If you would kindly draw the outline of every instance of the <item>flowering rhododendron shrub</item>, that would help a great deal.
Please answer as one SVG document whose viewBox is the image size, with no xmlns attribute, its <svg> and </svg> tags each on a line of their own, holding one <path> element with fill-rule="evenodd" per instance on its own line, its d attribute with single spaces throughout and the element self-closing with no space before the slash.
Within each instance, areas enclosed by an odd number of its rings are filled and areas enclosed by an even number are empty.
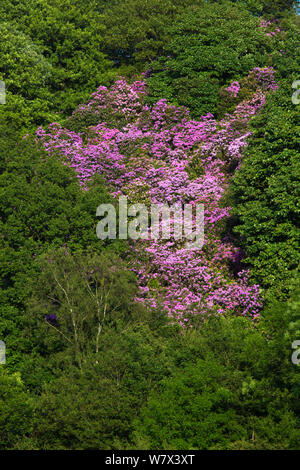
<svg viewBox="0 0 300 470">
<path fill-rule="evenodd" d="M 247 77 L 244 77 L 240 80 L 231 82 L 230 85 L 222 88 L 219 93 L 218 114 L 220 117 L 224 117 L 228 113 L 234 113 L 238 104 L 242 102 L 248 102 L 253 98 L 253 94 L 257 89 L 257 85 L 259 82 L 259 88 L 265 92 L 269 90 L 275 91 L 278 87 L 274 76 L 275 70 L 271 67 L 263 67 L 265 68 L 254 67 L 250 72 Z"/>
<path fill-rule="evenodd" d="M 240 85 L 239 82 L 235 81 L 234 81 L 226 88 L 224 89 L 228 91 L 230 95 L 235 97 L 237 96 L 240 89 Z"/>
<path fill-rule="evenodd" d="M 78 107 L 72 115 L 68 123 L 68 127 L 74 129 L 82 128 L 83 122 L 85 126 L 96 124 L 105 120 L 109 127 L 122 127 L 130 122 L 141 111 L 142 105 L 140 99 L 140 95 L 145 94 L 146 84 L 142 81 L 136 81 L 130 86 L 125 79 L 120 79 L 108 89 L 106 86 L 101 86 L 91 95 L 91 99 L 88 103 Z"/>
<path fill-rule="evenodd" d="M 50 154 L 56 153 L 69 165 L 74 168 L 84 191 L 89 180 L 97 173 L 103 174 L 112 196 L 127 195 L 130 202 L 152 203 L 204 205 L 204 243 L 201 249 L 188 250 L 183 240 L 165 239 L 137 241 L 133 243 L 132 269 L 137 273 L 140 291 L 136 300 L 154 308 L 161 306 L 170 316 L 179 320 L 182 325 L 188 321 L 190 315 L 199 314 L 204 315 L 233 313 L 239 315 L 258 316 L 261 305 L 259 286 L 248 284 L 248 271 L 236 269 L 234 276 L 228 265 L 234 265 L 239 257 L 239 250 L 226 238 L 222 237 L 224 225 L 230 214 L 230 207 L 224 207 L 222 202 L 233 168 L 238 171 L 250 132 L 247 127 L 252 116 L 256 114 L 265 102 L 266 94 L 277 87 L 271 68 L 260 69 L 256 68 L 250 72 L 247 78 L 253 84 L 247 99 L 240 99 L 233 112 L 227 114 L 218 123 L 212 114 L 207 114 L 196 121 L 191 118 L 187 109 L 170 105 L 164 98 L 152 106 L 144 105 L 145 86 L 143 82 L 137 81 L 130 85 L 123 79 L 119 80 L 109 89 L 101 86 L 91 97 L 91 101 L 74 112 L 78 125 L 80 116 L 84 126 L 87 115 L 92 116 L 96 124 L 77 132 L 62 127 L 56 123 L 51 124 L 47 130 L 39 128 L 36 134 Z M 229 92 L 233 91 L 234 98 L 239 99 L 240 83 L 234 82 L 229 88 Z M 123 124 L 118 126 L 108 125 L 118 120 Z"/>
</svg>

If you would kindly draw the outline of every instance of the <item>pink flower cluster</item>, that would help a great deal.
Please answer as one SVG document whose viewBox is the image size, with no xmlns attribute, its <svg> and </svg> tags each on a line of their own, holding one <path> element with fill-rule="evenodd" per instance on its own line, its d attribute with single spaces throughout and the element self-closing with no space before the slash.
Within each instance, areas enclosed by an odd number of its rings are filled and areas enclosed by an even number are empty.
<svg viewBox="0 0 300 470">
<path fill-rule="evenodd" d="M 140 292 L 136 300 L 154 308 L 162 307 L 182 324 L 188 321 L 189 315 L 200 314 L 204 315 L 232 313 L 257 317 L 261 306 L 259 286 L 248 284 L 248 272 L 240 271 L 235 277 L 229 268 L 239 257 L 239 250 L 221 236 L 223 224 L 230 215 L 230 207 L 223 207 L 221 201 L 230 179 L 228 168 L 232 162 L 238 167 L 250 133 L 247 127 L 250 119 L 264 104 L 267 92 L 275 88 L 272 69 L 255 69 L 251 73 L 257 79 L 257 89 L 248 101 L 240 102 L 232 114 L 217 122 L 211 114 L 204 116 L 198 121 L 192 120 L 185 108 L 169 105 L 165 99 L 150 107 L 143 103 L 145 84 L 139 80 L 130 85 L 124 80 L 117 81 L 110 89 L 101 87 L 93 94 L 89 103 L 79 109 L 81 113 L 103 110 L 109 113 L 122 113 L 128 117 L 126 126 L 120 129 L 109 128 L 104 121 L 82 133 L 75 133 L 53 122 L 47 131 L 40 127 L 36 133 L 48 152 L 56 154 L 75 169 L 83 187 L 96 172 L 104 176 L 113 196 L 127 195 L 131 202 L 154 203 L 203 203 L 205 210 L 205 238 L 203 249 L 187 250 L 183 240 L 149 240 L 135 242 L 133 267 L 138 277 Z"/>
<path fill-rule="evenodd" d="M 279 21 L 277 20 L 268 20 L 262 19 L 260 22 L 260 27 L 266 30 L 266 35 L 270 37 L 276 36 L 277 34 L 281 32 L 280 28 L 279 27 L 275 27 L 278 26 L 275 24 Z"/>
<path fill-rule="evenodd" d="M 236 97 L 240 89 L 240 85 L 239 82 L 235 81 L 234 81 L 226 88 L 224 89 L 226 90 L 231 94 L 229 95 Z"/>
<path fill-rule="evenodd" d="M 98 114 L 102 108 L 106 110 L 111 108 L 111 112 L 118 113 L 118 112 L 128 118 L 133 117 L 140 111 L 141 107 L 140 96 L 146 93 L 146 86 L 144 81 L 136 81 L 131 85 L 128 84 L 125 79 L 120 79 L 113 84 L 110 89 L 104 86 L 100 86 L 95 93 L 91 95 L 91 100 L 86 104 L 79 107 L 76 111 L 79 112 L 83 112 L 90 111 L 96 114 Z"/>
<path fill-rule="evenodd" d="M 256 67 L 251 71 L 250 75 L 252 74 L 258 82 L 261 89 L 265 91 L 271 90 L 274 91 L 278 88 L 278 86 L 275 80 L 274 75 L 275 71 L 272 67 L 268 67 L 262 68 Z"/>
</svg>

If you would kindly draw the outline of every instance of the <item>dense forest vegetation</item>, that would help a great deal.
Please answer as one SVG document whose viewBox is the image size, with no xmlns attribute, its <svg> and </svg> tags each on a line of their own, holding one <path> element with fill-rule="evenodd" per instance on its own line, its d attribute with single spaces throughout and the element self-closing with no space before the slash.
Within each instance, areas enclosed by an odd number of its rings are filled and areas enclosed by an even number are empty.
<svg viewBox="0 0 300 470">
<path fill-rule="evenodd" d="M 5 103 L 0 105 L 0 339 L 6 343 L 6 362 L 0 365 L 0 449 L 54 450 L 59 449 L 204 449 L 229 450 L 300 449 L 300 360 L 292 361 L 292 343 L 300 339 L 299 228 L 300 163 L 299 156 L 299 105 L 292 100 L 294 82 L 300 79 L 298 2 L 290 0 L 9 0 L 0 3 L 0 79 L 5 85 Z M 129 203 L 204 203 L 205 239 L 202 249 L 189 251 L 177 240 L 139 241 L 97 238 L 97 207 L 103 203 L 117 206 L 118 195 L 126 195 Z"/>
</svg>

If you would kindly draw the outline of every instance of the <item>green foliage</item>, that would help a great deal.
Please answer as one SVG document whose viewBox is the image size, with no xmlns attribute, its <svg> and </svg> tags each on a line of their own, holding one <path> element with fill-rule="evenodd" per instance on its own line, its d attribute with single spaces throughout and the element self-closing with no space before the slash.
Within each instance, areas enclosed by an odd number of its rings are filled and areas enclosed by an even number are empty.
<svg viewBox="0 0 300 470">
<path fill-rule="evenodd" d="M 82 191 L 79 186 L 77 178 L 73 170 L 64 165 L 54 156 L 47 155 L 45 151 L 37 147 L 29 137 L 16 144 L 12 143 L 2 163 L 5 168 L 0 177 L 0 194 L 2 246 L 2 259 L 8 261 L 2 265 L 2 286 L 11 286 L 11 280 L 25 270 L 31 262 L 31 258 L 45 251 L 51 246 L 61 246 L 65 244 L 73 250 L 77 250 L 90 245 L 99 246 L 104 243 L 97 239 L 95 231 L 96 221 L 95 213 L 98 205 L 109 200 L 106 190 L 100 179 L 96 180 L 92 185 L 89 191 Z"/>
<path fill-rule="evenodd" d="M 250 11 L 258 16 L 262 15 L 266 17 L 277 18 L 283 17 L 282 16 L 293 11 L 293 7 L 297 7 L 297 0 L 232 0 L 246 7 Z"/>
<path fill-rule="evenodd" d="M 17 30 L 17 28 L 8 23 L 0 23 L 1 53 L 1 63 L 0 68 L 3 79 L 5 79 L 7 89 L 16 94 L 20 93 L 26 98 L 30 100 L 40 97 L 45 98 L 44 90 L 51 78 L 53 72 L 51 64 L 45 58 L 41 53 L 39 49 L 32 41 L 32 40 L 23 33 Z"/>
<path fill-rule="evenodd" d="M 298 147 L 298 139 L 299 131 L 297 106 L 293 104 L 291 98 L 293 91 L 291 87 L 293 76 L 281 81 L 281 86 L 274 95 L 270 97 L 262 113 L 253 120 L 252 125 L 253 136 L 250 142 L 241 168 L 232 181 L 232 187 L 233 211 L 237 218 L 234 231 L 240 235 L 240 242 L 247 252 L 247 257 L 245 261 L 251 268 L 252 278 L 269 291 L 268 297 L 285 298 L 289 292 L 289 286 L 300 261 L 299 254 L 299 179 L 300 171 Z"/>
<path fill-rule="evenodd" d="M 9 2 L 0 7 L 1 18 L 0 29 L 0 77 L 6 84 L 7 92 L 7 105 L 0 108 L 0 121 L 7 125 L 13 122 L 19 133 L 36 125 L 60 118 L 71 112 L 80 103 L 86 100 L 90 94 L 101 84 L 109 84 L 115 76 L 112 63 L 105 56 L 101 48 L 104 27 L 101 14 L 94 3 L 65 0 L 25 0 L 16 4 Z"/>
<path fill-rule="evenodd" d="M 292 293 L 288 302 L 284 303 L 277 301 L 272 303 L 264 312 L 264 318 L 261 326 L 261 330 L 263 334 L 267 335 L 268 341 L 268 348 L 265 353 L 261 358 L 261 363 L 265 364 L 263 374 L 268 369 L 269 378 L 272 388 L 275 384 L 283 390 L 289 390 L 291 406 L 293 410 L 299 418 L 299 404 L 300 390 L 299 365 L 292 363 L 292 355 L 293 352 L 292 345 L 294 341 L 300 338 L 299 332 L 300 321 L 299 304 L 300 300 L 299 277 L 299 273 L 291 283 L 291 289 Z"/>
<path fill-rule="evenodd" d="M 25 388 L 19 375 L 17 374 L 10 375 L 1 369 L 0 370 L 0 449 L 5 450 L 12 449 L 20 437 L 32 433 L 32 428 L 34 403 L 32 398 Z"/>
<path fill-rule="evenodd" d="M 204 7 L 192 7 L 188 9 L 184 13 L 170 29 L 170 39 L 164 46 L 163 56 L 151 64 L 152 75 L 149 80 L 151 95 L 150 101 L 154 102 L 161 98 L 166 98 L 177 104 L 188 106 L 195 119 L 209 112 L 216 114 L 220 87 L 244 76 L 254 67 L 268 64 L 268 53 L 272 52 L 271 42 L 259 26 L 259 20 L 240 8 L 228 4 L 225 9 L 225 5 L 208 5 Z"/>
<path fill-rule="evenodd" d="M 230 390 L 228 382 L 236 382 L 236 378 L 230 377 L 230 372 L 216 362 L 199 360 L 180 370 L 169 380 L 164 381 L 161 386 L 163 390 L 159 393 L 152 394 L 146 406 L 141 412 L 140 419 L 143 423 L 140 431 L 144 440 L 144 433 L 149 440 L 150 448 L 159 449 L 211 449 L 217 442 L 222 448 L 232 440 L 237 440 L 246 434 L 241 423 L 239 424 L 234 410 L 235 394 Z"/>
<path fill-rule="evenodd" d="M 143 71 L 145 63 L 154 60 L 162 53 L 166 40 L 170 38 L 170 34 L 167 27 L 171 25 L 175 19 L 179 18 L 183 12 L 190 4 L 190 0 L 151 0 L 146 2 L 142 0 L 125 0 L 122 2 L 112 0 L 103 12 L 106 31 L 104 38 L 104 49 L 110 58 L 114 60 L 122 70 L 133 73 L 138 70 Z M 196 0 L 192 3 L 203 5 L 205 0 Z"/>
<path fill-rule="evenodd" d="M 34 331 L 39 331 L 39 336 L 44 354 L 47 348 L 50 352 L 62 350 L 64 355 L 67 346 L 76 365 L 82 368 L 85 356 L 89 351 L 98 354 L 99 350 L 102 330 L 109 325 L 113 325 L 121 319 L 125 321 L 137 308 L 132 299 L 136 290 L 135 277 L 130 271 L 126 271 L 120 260 L 111 253 L 107 255 L 89 252 L 84 254 L 80 253 L 72 255 L 68 250 L 62 248 L 55 252 L 50 252 L 38 259 L 38 264 L 42 272 L 32 283 L 33 296 L 28 307 L 28 329 Z"/>
<path fill-rule="evenodd" d="M 128 439 L 133 430 L 133 420 L 138 414 L 143 401 L 158 380 L 162 379 L 168 372 L 171 357 L 167 342 L 162 342 L 162 338 L 155 335 L 150 327 L 151 321 L 147 322 L 147 315 L 143 315 L 143 319 L 120 323 L 117 329 L 103 328 L 98 353 L 94 352 L 86 357 L 80 372 L 74 368 L 64 369 L 57 378 L 49 384 L 45 384 L 42 394 L 36 401 L 36 407 L 35 436 L 38 448 L 45 449 L 101 449 L 124 448 L 128 445 Z M 162 332 L 165 328 L 163 322 L 161 322 Z"/>
<path fill-rule="evenodd" d="M 149 312 L 141 312 L 128 317 L 124 316 L 115 326 L 111 324 L 103 328 L 97 354 L 93 348 L 85 353 L 80 371 L 68 362 L 68 343 L 62 352 L 52 350 L 52 379 L 44 382 L 42 393 L 36 397 L 33 445 L 42 449 L 213 449 L 297 449 L 299 441 L 299 424 L 297 417 L 299 398 L 299 384 L 296 366 L 291 363 L 291 344 L 290 327 L 299 299 L 298 294 L 287 304 L 275 304 L 265 312 L 265 318 L 255 328 L 249 318 L 211 318 L 200 327 L 182 332 L 157 315 L 155 324 Z M 41 323 L 35 323 L 34 331 L 38 331 L 45 344 L 53 343 L 49 326 L 48 333 Z M 17 444 L 23 448 L 32 436 L 27 436 Z M 45 357 L 50 357 L 44 348 Z"/>
<path fill-rule="evenodd" d="M 50 96 L 48 88 L 52 78 L 53 73 L 53 69 L 50 63 L 43 55 L 40 50 L 28 36 L 9 23 L 0 23 L 0 79 L 5 82 L 6 90 L 6 102 L 5 106 L 0 106 L 0 124 L 2 128 L 13 125 L 16 132 L 23 132 L 34 124 L 37 124 L 44 120 L 51 119 L 50 108 L 51 110 Z"/>
<path fill-rule="evenodd" d="M 227 5 L 239 6 L 257 16 L 269 16 L 278 18 L 291 11 L 295 0 L 234 0 L 230 2 L 226 0 L 196 0 L 192 2 L 188 0 L 150 0 L 146 2 L 141 0 L 125 0 L 121 2 L 113 0 L 103 7 L 103 23 L 105 27 L 103 38 L 104 51 L 108 56 L 118 67 L 120 72 L 133 74 L 137 71 L 143 71 L 146 63 L 156 60 L 164 53 L 166 46 L 170 41 L 187 10 L 191 7 L 198 7 L 207 14 L 210 4 L 218 4 L 224 13 L 230 7 Z M 231 18 L 229 13 L 224 19 Z M 168 51 L 172 50 L 172 46 L 168 46 Z M 240 36 L 240 31 L 235 33 Z M 175 28 L 170 29 L 171 25 Z M 188 34 L 192 31 L 187 30 Z"/>
<path fill-rule="evenodd" d="M 291 308 L 285 305 L 275 304 L 271 312 L 266 312 L 267 320 L 256 329 L 244 318 L 228 319 L 211 319 L 197 331 L 186 332 L 183 339 L 174 352 L 177 369 L 172 376 L 161 381 L 158 389 L 151 392 L 135 423 L 135 444 L 138 448 L 163 449 L 280 449 L 298 448 L 299 433 L 297 415 L 298 408 L 297 401 L 297 371 L 291 361 L 291 344 L 287 338 L 281 340 L 287 330 L 291 315 L 287 314 L 284 321 L 281 313 Z"/>
<path fill-rule="evenodd" d="M 22 334 L 24 301 L 28 295 L 29 280 L 38 269 L 32 260 L 50 249 L 57 249 L 64 246 L 73 252 L 81 251 L 90 247 L 100 250 L 106 248 L 118 252 L 122 251 L 123 241 L 101 242 L 96 235 L 96 210 L 99 204 L 111 201 L 100 177 L 95 179 L 88 191 L 82 191 L 74 171 L 66 166 L 55 156 L 49 156 L 28 137 L 16 143 L 12 140 L 4 139 L 1 144 L 0 207 L 1 220 L 0 224 L 1 242 L 0 246 L 1 272 L 0 294 L 1 304 L 0 335 L 5 338 L 9 349 L 8 362 L 12 366 L 21 360 L 22 352 L 27 351 L 30 346 L 24 339 Z"/>
</svg>

